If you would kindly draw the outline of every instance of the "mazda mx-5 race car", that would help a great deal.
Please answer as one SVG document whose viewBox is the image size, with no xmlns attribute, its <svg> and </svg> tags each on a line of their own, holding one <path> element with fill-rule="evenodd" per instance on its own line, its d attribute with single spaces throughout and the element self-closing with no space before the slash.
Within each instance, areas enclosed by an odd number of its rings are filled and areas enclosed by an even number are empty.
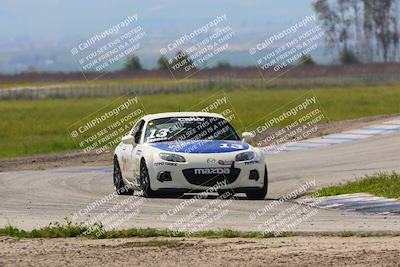
<svg viewBox="0 0 400 267">
<path fill-rule="evenodd" d="M 267 193 L 268 183 L 267 167 L 261 150 L 246 143 L 254 137 L 252 133 L 246 132 L 242 134 L 242 141 L 231 125 L 223 116 L 214 113 L 192 112 L 178 112 L 147 115 L 140 119 L 128 134 L 123 137 L 114 154 L 114 169 L 113 174 L 114 184 L 118 194 L 133 194 L 133 190 L 143 190 L 144 197 L 151 197 L 167 193 L 176 195 L 183 193 L 209 191 L 211 187 L 221 194 L 226 192 L 237 193 L 245 193 L 249 199 L 264 199 Z"/>
</svg>

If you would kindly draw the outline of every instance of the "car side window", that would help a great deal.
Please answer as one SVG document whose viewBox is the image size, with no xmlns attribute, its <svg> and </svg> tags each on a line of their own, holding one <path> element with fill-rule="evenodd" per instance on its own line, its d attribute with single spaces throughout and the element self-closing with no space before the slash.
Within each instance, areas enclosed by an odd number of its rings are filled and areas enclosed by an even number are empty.
<svg viewBox="0 0 400 267">
<path fill-rule="evenodd" d="M 140 138 L 143 131 L 144 124 L 145 124 L 144 120 L 142 120 L 138 122 L 134 127 L 132 131 L 131 135 L 134 136 L 135 143 L 138 144 L 140 142 Z"/>
</svg>

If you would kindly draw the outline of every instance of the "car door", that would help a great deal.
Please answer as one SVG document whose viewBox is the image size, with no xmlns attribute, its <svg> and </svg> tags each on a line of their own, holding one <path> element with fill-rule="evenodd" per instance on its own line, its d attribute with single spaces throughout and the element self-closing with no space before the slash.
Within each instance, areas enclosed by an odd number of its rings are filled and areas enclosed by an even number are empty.
<svg viewBox="0 0 400 267">
<path fill-rule="evenodd" d="M 133 128 L 130 134 L 134 137 L 134 142 L 127 150 L 127 174 L 126 179 L 133 183 L 133 184 L 137 184 L 137 176 L 136 174 L 139 167 L 140 161 L 141 150 L 140 149 L 141 145 L 140 143 L 143 130 L 145 122 L 144 120 L 140 120 Z"/>
<path fill-rule="evenodd" d="M 129 163 L 129 159 L 132 148 L 132 145 L 121 142 L 119 145 L 119 162 L 120 168 L 123 178 L 129 180 L 129 176 L 130 172 L 129 169 L 130 167 L 128 161 Z"/>
<path fill-rule="evenodd" d="M 132 182 L 138 185 L 139 185 L 140 164 L 140 160 L 142 156 L 142 137 L 144 130 L 145 121 L 143 120 L 141 121 L 140 121 L 138 126 L 134 135 L 135 142 L 135 146 L 132 152 L 131 161 L 133 179 Z"/>
</svg>

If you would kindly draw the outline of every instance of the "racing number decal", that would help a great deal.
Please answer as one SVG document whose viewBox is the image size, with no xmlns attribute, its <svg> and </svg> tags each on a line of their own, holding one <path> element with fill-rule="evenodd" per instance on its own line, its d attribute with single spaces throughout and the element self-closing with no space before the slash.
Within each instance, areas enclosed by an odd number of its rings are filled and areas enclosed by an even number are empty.
<svg viewBox="0 0 400 267">
<path fill-rule="evenodd" d="M 220 146 L 220 148 L 226 148 L 230 149 L 228 148 L 239 149 L 244 149 L 244 146 L 241 144 L 234 144 L 222 143 Z"/>
<path fill-rule="evenodd" d="M 148 139 L 152 139 L 156 137 L 157 138 L 161 138 L 166 137 L 169 131 L 169 129 L 159 129 L 157 134 L 157 129 L 154 129 L 150 131 L 150 135 L 149 135 Z"/>
</svg>

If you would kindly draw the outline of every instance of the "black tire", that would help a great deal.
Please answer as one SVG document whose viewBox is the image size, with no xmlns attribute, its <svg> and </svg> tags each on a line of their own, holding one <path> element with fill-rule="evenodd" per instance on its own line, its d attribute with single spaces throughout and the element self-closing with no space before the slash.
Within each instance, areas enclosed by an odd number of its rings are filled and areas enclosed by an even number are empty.
<svg viewBox="0 0 400 267">
<path fill-rule="evenodd" d="M 150 178 L 146 164 L 144 160 L 142 160 L 140 164 L 140 183 L 144 196 L 145 197 L 149 198 L 154 197 L 156 196 L 156 192 L 151 189 L 150 182 Z"/>
<path fill-rule="evenodd" d="M 113 178 L 115 189 L 118 195 L 132 195 L 134 194 L 134 190 L 129 188 L 126 188 L 122 178 L 122 176 L 119 163 L 117 158 L 115 156 L 114 161 Z"/>
<path fill-rule="evenodd" d="M 267 194 L 268 190 L 268 174 L 267 167 L 265 167 L 264 184 L 263 188 L 262 188 L 258 190 L 254 190 L 246 192 L 246 195 L 249 200 L 264 200 Z"/>
</svg>

